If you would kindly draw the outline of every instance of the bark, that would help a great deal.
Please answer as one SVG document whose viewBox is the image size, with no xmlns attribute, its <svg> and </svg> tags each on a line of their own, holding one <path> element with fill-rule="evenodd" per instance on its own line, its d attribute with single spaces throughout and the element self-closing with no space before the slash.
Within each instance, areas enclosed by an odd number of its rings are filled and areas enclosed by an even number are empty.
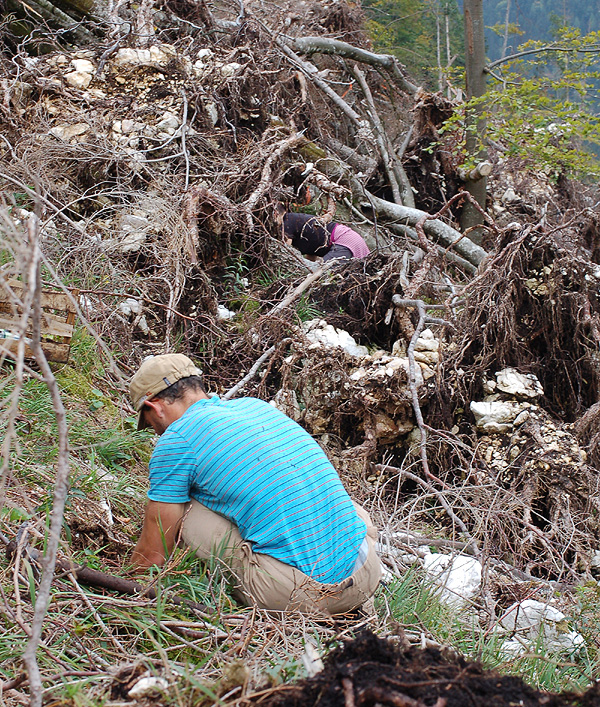
<svg viewBox="0 0 600 707">
<path fill-rule="evenodd" d="M 465 0 L 463 12 L 464 16 L 466 84 L 467 99 L 479 98 L 485 94 L 486 88 L 484 23 L 483 14 L 483 0 Z M 480 162 L 485 161 L 487 157 L 486 151 L 481 147 L 483 135 L 485 131 L 485 122 L 481 117 L 481 108 L 476 108 L 471 115 L 467 116 L 467 134 L 466 147 L 468 156 L 474 157 Z M 466 188 L 481 207 L 485 208 L 487 189 L 487 182 L 486 178 L 473 179 L 468 178 L 465 182 Z M 479 225 L 483 222 L 482 215 L 467 201 L 462 209 L 461 226 L 463 230 Z M 482 234 L 478 231 L 474 231 L 471 237 L 475 240 L 480 240 Z"/>
<path fill-rule="evenodd" d="M 405 92 L 414 95 L 419 87 L 408 80 L 404 75 L 398 60 L 394 56 L 377 54 L 361 48 L 353 46 L 342 41 L 324 37 L 311 36 L 300 38 L 284 38 L 286 42 L 298 52 L 304 54 L 320 53 L 325 54 L 331 54 L 387 70 L 396 78 Z"/>
<path fill-rule="evenodd" d="M 377 161 L 372 157 L 360 154 L 355 150 L 351 148 L 330 136 L 323 136 L 322 141 L 345 162 L 355 169 L 362 173 L 367 180 L 373 175 L 377 168 Z"/>
<path fill-rule="evenodd" d="M 69 31 L 78 42 L 87 43 L 94 39 L 93 35 L 89 30 L 82 26 L 79 21 L 60 9 L 48 0 L 27 0 L 27 4 L 14 0 L 10 0 L 7 4 L 9 11 L 13 11 L 17 17 L 26 17 L 33 20 L 34 19 L 39 23 L 41 17 L 51 25 L 56 26 Z M 88 15 L 90 11 L 86 0 L 82 0 L 81 3 L 74 1 L 69 3 L 83 15 Z"/>
</svg>

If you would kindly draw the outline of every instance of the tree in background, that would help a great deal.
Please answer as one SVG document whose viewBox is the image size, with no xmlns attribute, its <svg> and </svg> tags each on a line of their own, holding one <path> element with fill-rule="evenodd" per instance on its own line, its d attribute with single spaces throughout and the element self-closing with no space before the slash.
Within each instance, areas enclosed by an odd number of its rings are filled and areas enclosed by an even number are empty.
<svg viewBox="0 0 600 707">
<path fill-rule="evenodd" d="M 456 0 L 363 0 L 363 7 L 368 18 L 368 27 L 376 49 L 395 55 L 407 68 L 409 72 L 425 84 L 440 90 L 446 87 L 447 72 L 457 59 L 463 57 L 463 33 L 459 8 Z"/>
<path fill-rule="evenodd" d="M 507 156 L 516 156 L 529 162 L 534 168 L 545 171 L 554 180 L 562 174 L 583 179 L 600 176 L 600 166 L 597 155 L 600 142 L 600 118 L 598 114 L 598 93 L 600 86 L 600 31 L 582 35 L 578 29 L 564 27 L 556 32 L 556 40 L 549 44 L 539 41 L 528 41 L 514 54 L 488 64 L 485 69 L 489 78 L 486 92 L 462 105 L 444 128 L 463 130 L 463 146 L 466 169 L 473 169 L 477 160 L 477 146 L 468 142 L 475 136 L 464 129 L 472 112 L 477 109 L 486 123 L 486 131 L 478 133 L 478 144 L 492 143 Z"/>
<path fill-rule="evenodd" d="M 483 0 L 464 0 L 463 7 L 465 42 L 465 82 L 468 107 L 464 114 L 465 118 L 465 146 L 467 155 L 475 163 L 465 176 L 465 187 L 481 207 L 485 207 L 487 187 L 487 171 L 481 169 L 480 165 L 486 161 L 487 155 L 485 144 L 486 121 L 481 100 L 486 91 L 486 66 L 483 12 Z M 464 205 L 461 217 L 461 228 L 465 230 L 481 224 L 483 220 L 481 214 L 468 202 Z M 474 240 L 479 240 L 474 233 Z"/>
</svg>

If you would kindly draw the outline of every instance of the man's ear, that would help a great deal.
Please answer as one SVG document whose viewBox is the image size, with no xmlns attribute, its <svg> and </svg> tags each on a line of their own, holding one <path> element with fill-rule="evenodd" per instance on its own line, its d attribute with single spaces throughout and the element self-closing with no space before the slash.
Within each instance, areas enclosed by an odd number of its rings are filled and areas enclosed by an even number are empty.
<svg viewBox="0 0 600 707">
<path fill-rule="evenodd" d="M 144 405 L 154 411 L 160 418 L 164 417 L 165 413 L 164 408 L 164 401 L 160 399 L 149 400 L 145 401 Z"/>
</svg>

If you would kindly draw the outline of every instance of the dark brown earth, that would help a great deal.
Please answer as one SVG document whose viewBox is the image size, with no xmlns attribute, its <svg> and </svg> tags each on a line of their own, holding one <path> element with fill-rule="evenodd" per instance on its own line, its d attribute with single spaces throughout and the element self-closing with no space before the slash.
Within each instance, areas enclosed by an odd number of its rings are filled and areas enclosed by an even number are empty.
<svg viewBox="0 0 600 707">
<path fill-rule="evenodd" d="M 443 652 L 436 648 L 402 647 L 392 640 L 381 639 L 369 632 L 364 632 L 355 639 L 333 650 L 325 661 L 325 668 L 320 673 L 293 686 L 285 686 L 265 699 L 256 703 L 264 707 L 374 707 L 378 705 L 385 707 L 569 707 L 597 707 L 600 703 L 600 682 L 581 695 L 566 693 L 556 695 L 535 690 L 515 676 L 502 676 L 456 654 Z"/>
</svg>

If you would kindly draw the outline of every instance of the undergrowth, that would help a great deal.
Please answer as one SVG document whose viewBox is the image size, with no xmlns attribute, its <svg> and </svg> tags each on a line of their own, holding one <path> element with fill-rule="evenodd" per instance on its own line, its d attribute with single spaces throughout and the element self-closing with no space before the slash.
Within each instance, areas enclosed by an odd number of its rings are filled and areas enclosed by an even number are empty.
<svg viewBox="0 0 600 707">
<path fill-rule="evenodd" d="M 598 623 L 600 619 L 600 593 L 596 584 L 580 590 L 580 601 L 581 613 L 579 620 L 575 620 L 573 628 L 580 630 L 586 641 L 586 649 L 579 654 L 570 658 L 551 653 L 541 639 L 537 640 L 529 651 L 517 657 L 509 657 L 504 648 L 504 642 L 512 636 L 487 629 L 481 624 L 473 610 L 461 613 L 449 609 L 417 570 L 409 569 L 402 578 L 393 580 L 378 596 L 378 612 L 394 622 L 413 640 L 420 636 L 422 640 L 433 640 L 481 663 L 484 667 L 497 670 L 501 673 L 517 675 L 534 688 L 551 692 L 574 691 L 584 690 L 598 677 L 600 666 L 600 651 L 598 645 Z"/>
</svg>

